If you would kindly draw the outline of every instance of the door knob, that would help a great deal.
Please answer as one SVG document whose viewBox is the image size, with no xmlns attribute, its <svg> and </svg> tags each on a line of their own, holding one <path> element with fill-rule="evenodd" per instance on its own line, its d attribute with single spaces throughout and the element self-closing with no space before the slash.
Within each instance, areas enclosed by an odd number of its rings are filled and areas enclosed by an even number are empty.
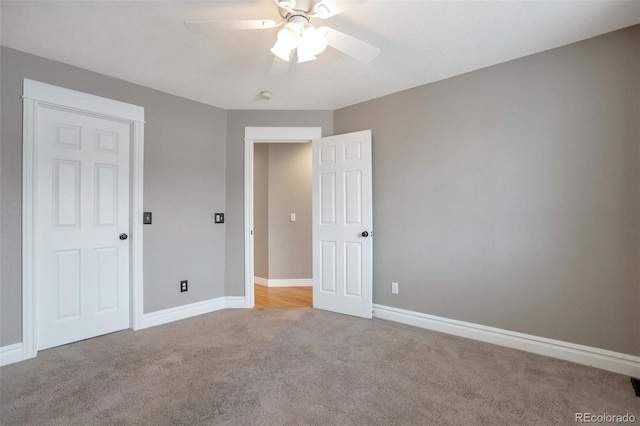
<svg viewBox="0 0 640 426">
<path fill-rule="evenodd" d="M 368 237 L 369 235 L 368 231 L 363 231 L 361 234 L 362 237 Z"/>
<path fill-rule="evenodd" d="M 120 234 L 119 239 L 122 240 L 126 240 L 128 237 L 129 236 L 125 233 L 121 233 L 123 234 Z"/>
</svg>

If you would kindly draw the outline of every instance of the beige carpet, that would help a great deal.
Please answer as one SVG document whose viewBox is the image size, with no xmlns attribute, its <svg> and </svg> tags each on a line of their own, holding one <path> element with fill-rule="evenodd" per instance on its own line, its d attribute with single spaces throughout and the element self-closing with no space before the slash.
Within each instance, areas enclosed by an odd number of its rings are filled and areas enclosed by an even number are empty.
<svg viewBox="0 0 640 426">
<path fill-rule="evenodd" d="M 225 311 L 136 332 L 125 331 L 40 352 L 38 358 L 0 368 L 0 424 L 147 424 L 300 425 L 519 425 L 574 424 L 574 412 L 617 414 L 633 413 L 640 423 L 640 398 L 636 398 L 628 377 L 584 366 L 376 319 L 366 320 L 310 309 L 254 310 Z"/>
</svg>

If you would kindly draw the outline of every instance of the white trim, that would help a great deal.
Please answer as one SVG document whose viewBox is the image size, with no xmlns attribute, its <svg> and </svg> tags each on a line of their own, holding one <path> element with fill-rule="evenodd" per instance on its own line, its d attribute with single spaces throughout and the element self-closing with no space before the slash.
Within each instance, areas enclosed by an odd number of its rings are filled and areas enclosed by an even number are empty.
<svg viewBox="0 0 640 426">
<path fill-rule="evenodd" d="M 253 153 L 254 143 L 286 142 L 299 143 L 305 143 L 322 136 L 322 127 L 245 127 L 244 196 L 244 241 L 245 253 L 244 257 L 245 263 L 245 295 L 247 308 L 253 308 L 255 303 L 254 284 L 254 271 L 253 224 Z"/>
<path fill-rule="evenodd" d="M 23 360 L 35 357 L 37 353 L 36 347 L 37 325 L 35 308 L 37 304 L 35 288 L 35 265 L 37 245 L 35 215 L 36 208 L 35 201 L 36 190 L 35 186 L 37 170 L 35 156 L 36 124 L 37 120 L 37 101 L 25 99 L 23 103 L 23 176 L 22 190 L 23 194 L 22 205 L 22 293 L 22 334 Z"/>
<path fill-rule="evenodd" d="M 374 317 L 450 334 L 534 353 L 590 366 L 634 377 L 638 377 L 640 370 L 640 357 L 587 346 L 486 326 L 421 313 L 387 306 L 374 304 L 373 309 Z"/>
<path fill-rule="evenodd" d="M 213 312 L 224 309 L 241 309 L 246 308 L 246 304 L 245 297 L 221 297 L 190 304 L 146 314 L 141 316 L 137 330 L 148 328 Z M 0 347 L 0 366 L 6 365 L 22 361 L 32 357 L 26 357 L 22 342 L 16 344 Z"/>
<path fill-rule="evenodd" d="M 268 287 L 269 287 L 269 280 L 265 278 L 254 276 L 254 284 L 257 285 Z"/>
<path fill-rule="evenodd" d="M 24 79 L 23 86 L 23 182 L 22 227 L 23 234 L 22 269 L 23 321 L 22 344 L 23 360 L 37 356 L 37 309 L 37 295 L 35 281 L 37 242 L 38 231 L 35 222 L 37 183 L 37 143 L 38 109 L 42 105 L 64 108 L 79 112 L 87 112 L 100 117 L 122 121 L 131 125 L 131 143 L 130 232 L 131 236 L 130 249 L 130 274 L 131 302 L 130 328 L 137 329 L 141 321 L 143 310 L 143 237 L 142 218 L 143 214 L 144 122 L 144 108 L 35 81 Z"/>
<path fill-rule="evenodd" d="M 252 281 L 254 274 L 253 215 L 253 169 L 254 165 L 253 152 L 253 140 L 246 137 L 249 128 L 245 128 L 245 150 L 244 173 L 244 245 L 245 251 L 244 255 L 245 275 L 245 293 L 247 308 L 253 308 L 255 304 L 255 296 Z"/>
<path fill-rule="evenodd" d="M 254 279 L 254 284 L 269 287 L 307 287 L 313 285 L 313 278 L 299 279 L 267 279 L 260 277 L 255 276 Z"/>
<path fill-rule="evenodd" d="M 268 279 L 268 287 L 309 287 L 313 285 L 313 278 L 308 278 L 304 279 Z"/>
<path fill-rule="evenodd" d="M 307 142 L 316 138 L 321 137 L 321 127 L 245 127 L 245 140 L 250 139 L 256 142 L 270 143 L 271 142 L 285 143 L 290 142 Z"/>
<path fill-rule="evenodd" d="M 144 140 L 144 124 L 140 122 L 134 122 L 133 124 L 131 157 L 130 206 L 131 211 L 130 220 L 131 243 L 130 244 L 130 291 L 131 314 L 130 327 L 134 330 L 138 330 L 141 323 L 144 311 L 143 298 L 144 291 L 143 270 L 143 204 Z"/>
<path fill-rule="evenodd" d="M 139 106 L 96 96 L 27 79 L 24 79 L 23 92 L 23 98 L 64 107 L 111 117 L 132 122 L 144 122 L 144 108 Z"/>
<path fill-rule="evenodd" d="M 225 308 L 223 309 L 242 309 L 246 308 L 246 298 L 243 296 L 226 296 L 225 298 L 224 296 L 225 302 Z"/>
<path fill-rule="evenodd" d="M 244 297 L 220 297 L 189 304 L 154 312 L 143 315 L 139 329 L 148 328 L 213 312 L 225 309 L 246 308 L 246 302 Z"/>
<path fill-rule="evenodd" d="M 0 348 L 0 367 L 21 361 L 24 359 L 23 347 L 22 343 L 15 343 L 17 344 L 8 345 Z"/>
</svg>

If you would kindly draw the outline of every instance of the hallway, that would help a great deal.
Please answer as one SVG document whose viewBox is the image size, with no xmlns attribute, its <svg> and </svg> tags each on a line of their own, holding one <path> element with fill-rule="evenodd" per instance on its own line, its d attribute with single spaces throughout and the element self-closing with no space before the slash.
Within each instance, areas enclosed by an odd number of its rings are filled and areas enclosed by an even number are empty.
<svg viewBox="0 0 640 426">
<path fill-rule="evenodd" d="M 277 308 L 300 307 L 313 307 L 312 298 L 313 294 L 312 287 L 269 287 L 258 285 L 254 285 L 255 293 L 255 308 Z"/>
</svg>

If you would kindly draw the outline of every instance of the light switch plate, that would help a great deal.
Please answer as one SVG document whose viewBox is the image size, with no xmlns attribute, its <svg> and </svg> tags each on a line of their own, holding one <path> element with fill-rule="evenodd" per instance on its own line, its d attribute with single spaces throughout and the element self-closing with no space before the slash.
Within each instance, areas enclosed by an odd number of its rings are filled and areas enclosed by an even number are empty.
<svg viewBox="0 0 640 426">
<path fill-rule="evenodd" d="M 152 212 L 144 212 L 143 215 L 143 224 L 152 224 Z"/>
<path fill-rule="evenodd" d="M 295 222 L 296 220 L 296 215 L 295 213 L 291 213 L 290 216 L 290 220 L 291 222 Z"/>
<path fill-rule="evenodd" d="M 214 216 L 214 220 L 216 224 L 220 224 L 224 223 L 224 213 L 215 213 Z"/>
</svg>

